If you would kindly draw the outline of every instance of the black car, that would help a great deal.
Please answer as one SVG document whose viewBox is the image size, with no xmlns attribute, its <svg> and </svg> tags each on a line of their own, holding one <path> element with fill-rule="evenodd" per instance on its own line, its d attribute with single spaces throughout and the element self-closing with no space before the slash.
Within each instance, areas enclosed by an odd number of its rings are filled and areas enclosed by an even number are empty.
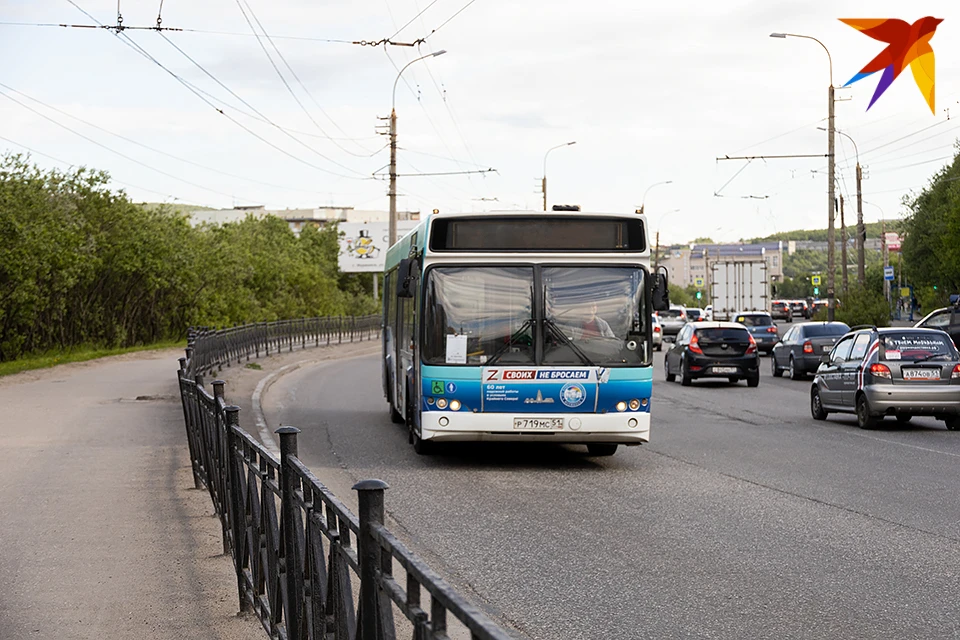
<svg viewBox="0 0 960 640">
<path fill-rule="evenodd" d="M 734 315 L 734 321 L 745 326 L 754 338 L 760 351 L 764 353 L 770 353 L 778 342 L 779 338 L 778 331 L 771 314 L 764 312 L 746 312 Z"/>
<path fill-rule="evenodd" d="M 918 322 L 914 327 L 923 328 L 939 329 L 948 333 L 956 346 L 960 347 L 960 306 L 954 305 L 933 311 Z"/>
<path fill-rule="evenodd" d="M 855 413 L 860 428 L 871 429 L 885 416 L 893 416 L 903 425 L 914 416 L 933 416 L 945 422 L 948 430 L 960 430 L 960 355 L 949 336 L 941 330 L 895 327 L 885 328 L 865 327 L 854 330 L 842 337 L 824 358 L 811 388 L 810 405 L 813 418 L 822 421 L 831 412 Z"/>
<path fill-rule="evenodd" d="M 771 316 L 775 319 L 785 320 L 787 322 L 792 322 L 792 311 L 789 302 L 781 300 L 774 300 L 771 305 Z"/>
<path fill-rule="evenodd" d="M 849 326 L 842 322 L 807 322 L 796 325 L 788 330 L 771 352 L 771 372 L 774 377 L 782 377 L 784 370 L 789 371 L 791 379 L 798 380 L 804 378 L 807 374 L 816 372 L 821 362 L 821 356 L 825 353 L 829 353 L 838 339 L 850 330 Z"/>
<path fill-rule="evenodd" d="M 699 322 L 685 325 L 665 357 L 665 374 L 667 382 L 673 382 L 679 374 L 682 386 L 690 386 L 692 379 L 708 377 L 726 378 L 733 384 L 744 378 L 751 388 L 759 385 L 759 355 L 756 342 L 744 325 L 730 322 Z"/>
<path fill-rule="evenodd" d="M 806 319 L 811 318 L 811 311 L 809 306 L 805 300 L 794 300 L 789 302 L 792 315 L 798 315 Z"/>
</svg>

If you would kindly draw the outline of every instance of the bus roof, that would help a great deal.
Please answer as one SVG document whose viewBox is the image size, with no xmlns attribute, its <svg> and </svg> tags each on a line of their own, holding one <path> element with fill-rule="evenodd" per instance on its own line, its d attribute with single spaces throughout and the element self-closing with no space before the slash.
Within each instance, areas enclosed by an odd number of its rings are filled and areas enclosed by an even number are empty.
<svg viewBox="0 0 960 640">
<path fill-rule="evenodd" d="M 648 235 L 646 228 L 646 216 L 635 213 L 619 213 L 564 211 L 495 210 L 483 212 L 441 212 L 428 214 L 419 224 L 398 240 L 396 244 L 388 249 L 384 268 L 388 271 L 398 264 L 400 260 L 409 256 L 411 252 L 426 255 L 437 255 L 428 248 L 428 235 L 434 221 L 446 219 L 521 218 L 542 218 L 546 221 L 567 219 L 572 220 L 599 217 L 610 219 L 640 220 L 643 224 L 644 232 L 644 247 L 642 251 L 629 252 L 629 254 L 644 257 L 650 254 Z M 517 251 L 504 251 L 503 256 Z M 532 248 L 529 253 L 541 253 Z M 443 254 L 449 255 L 448 251 Z"/>
</svg>

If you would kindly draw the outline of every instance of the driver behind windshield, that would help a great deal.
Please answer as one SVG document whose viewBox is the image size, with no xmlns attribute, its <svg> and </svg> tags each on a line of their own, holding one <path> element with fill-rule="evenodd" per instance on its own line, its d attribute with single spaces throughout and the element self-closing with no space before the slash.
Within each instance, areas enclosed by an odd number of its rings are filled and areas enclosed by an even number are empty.
<svg viewBox="0 0 960 640">
<path fill-rule="evenodd" d="M 584 307 L 583 319 L 580 325 L 580 339 L 585 339 L 601 337 L 608 338 L 615 338 L 616 336 L 607 321 L 597 315 L 598 304 L 595 301 Z"/>
</svg>

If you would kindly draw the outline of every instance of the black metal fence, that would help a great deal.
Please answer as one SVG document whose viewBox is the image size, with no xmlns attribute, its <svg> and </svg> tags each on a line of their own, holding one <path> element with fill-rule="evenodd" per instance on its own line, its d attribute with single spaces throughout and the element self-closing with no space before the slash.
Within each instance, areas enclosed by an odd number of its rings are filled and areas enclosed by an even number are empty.
<svg viewBox="0 0 960 640">
<path fill-rule="evenodd" d="M 280 427 L 280 460 L 239 426 L 239 407 L 229 405 L 224 397 L 224 382 L 214 380 L 212 396 L 204 387 L 201 371 L 240 357 L 268 343 L 274 348 L 303 339 L 304 333 L 264 332 L 258 324 L 227 330 L 231 337 L 200 332 L 193 335 L 192 354 L 204 354 L 203 364 L 191 362 L 190 355 L 181 359 L 178 377 L 195 484 L 208 490 L 222 527 L 224 553 L 233 556 L 240 610 L 255 612 L 270 638 L 293 640 L 394 640 L 401 628 L 415 640 L 440 640 L 448 638 L 448 616 L 452 616 L 471 639 L 506 640 L 512 636 L 459 595 L 384 526 L 384 481 L 366 480 L 358 483 L 359 517 L 355 516 L 297 457 L 297 428 Z M 313 340 L 334 339 L 331 329 L 318 334 L 316 324 L 304 323 Z M 351 324 L 355 337 L 369 329 L 362 318 Z M 402 615 L 398 625 L 393 618 L 395 610 Z M 265 342 L 254 336 L 272 336 Z"/>
<path fill-rule="evenodd" d="M 298 346 L 302 348 L 376 339 L 379 334 L 382 319 L 379 315 L 362 316 L 342 316 L 307 318 L 267 322 L 261 322 L 217 330 L 203 329 L 191 329 L 188 334 L 187 358 L 190 374 L 203 373 L 228 366 L 234 362 L 238 364 L 263 355 L 267 356 L 284 350 L 291 351 Z"/>
</svg>

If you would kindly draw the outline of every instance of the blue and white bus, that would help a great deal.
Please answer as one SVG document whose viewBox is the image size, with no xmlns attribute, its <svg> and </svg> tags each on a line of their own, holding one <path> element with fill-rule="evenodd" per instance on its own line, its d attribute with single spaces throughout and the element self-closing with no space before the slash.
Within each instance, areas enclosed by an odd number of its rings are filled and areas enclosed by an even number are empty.
<svg viewBox="0 0 960 640">
<path fill-rule="evenodd" d="M 383 385 L 393 421 L 408 426 L 410 441 L 418 453 L 428 453 L 436 441 L 536 441 L 586 444 L 591 455 L 612 455 L 620 444 L 635 445 L 649 441 L 653 362 L 651 313 L 668 307 L 666 273 L 652 274 L 646 221 L 643 215 L 556 211 L 539 212 L 435 213 L 428 216 L 387 251 L 383 303 Z"/>
</svg>

